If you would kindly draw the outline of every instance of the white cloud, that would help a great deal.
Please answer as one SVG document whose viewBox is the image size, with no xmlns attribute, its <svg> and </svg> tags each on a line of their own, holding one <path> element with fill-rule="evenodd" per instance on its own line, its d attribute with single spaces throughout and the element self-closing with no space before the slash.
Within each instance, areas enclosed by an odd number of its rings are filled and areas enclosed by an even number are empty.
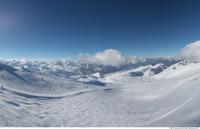
<svg viewBox="0 0 200 129">
<path fill-rule="evenodd" d="M 129 63 L 133 64 L 139 62 L 144 62 L 145 60 L 146 59 L 142 57 L 132 56 L 127 56 L 123 55 L 120 51 L 112 49 L 107 49 L 102 52 L 97 52 L 97 53 L 93 55 L 85 54 L 87 55 L 81 54 L 79 54 L 77 61 L 81 63 L 97 64 L 111 66 L 117 66 L 115 67 L 122 65 L 131 64 Z"/>
<path fill-rule="evenodd" d="M 189 44 L 184 48 L 182 49 L 178 56 L 178 57 L 182 59 L 186 59 L 190 61 L 192 61 L 199 62 L 200 60 L 200 40 Z"/>
<path fill-rule="evenodd" d="M 99 52 L 92 56 L 87 54 L 87 55 L 80 54 L 78 60 L 79 62 L 84 63 L 93 63 L 103 65 L 115 66 L 119 66 L 127 63 L 127 61 L 126 57 L 121 54 L 118 50 L 110 49 L 108 49 L 102 52 Z"/>
<path fill-rule="evenodd" d="M 94 59 L 98 62 L 97 63 L 104 65 L 118 66 L 126 63 L 126 59 L 119 51 L 111 49 L 108 49 L 102 52 L 99 52 L 94 55 Z"/>
<path fill-rule="evenodd" d="M 167 60 L 171 61 L 173 59 L 170 57 L 151 57 L 153 58 L 144 57 L 130 56 L 132 55 L 128 56 L 123 55 L 120 51 L 112 49 L 107 49 L 102 52 L 97 52 L 97 53 L 93 55 L 85 54 L 80 54 L 76 60 L 74 61 L 77 61 L 82 64 L 95 64 L 111 66 L 115 66 L 115 67 L 123 65 L 131 64 L 135 64 L 141 62 L 150 62 L 150 63 L 154 62 L 158 62 L 163 60 Z"/>
</svg>

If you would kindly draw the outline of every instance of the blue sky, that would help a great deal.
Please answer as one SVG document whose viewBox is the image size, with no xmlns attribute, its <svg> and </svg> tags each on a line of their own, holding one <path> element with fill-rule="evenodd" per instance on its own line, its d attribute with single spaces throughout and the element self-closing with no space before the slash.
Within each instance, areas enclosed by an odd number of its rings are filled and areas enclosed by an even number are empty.
<svg viewBox="0 0 200 129">
<path fill-rule="evenodd" d="M 0 58 L 72 58 L 81 53 L 88 53 L 92 54 L 109 48 L 116 49 L 125 54 L 141 56 L 169 56 L 177 54 L 181 48 L 192 41 L 200 39 L 200 31 L 199 27 L 200 19 L 200 0 L 37 0 L 0 0 Z"/>
</svg>

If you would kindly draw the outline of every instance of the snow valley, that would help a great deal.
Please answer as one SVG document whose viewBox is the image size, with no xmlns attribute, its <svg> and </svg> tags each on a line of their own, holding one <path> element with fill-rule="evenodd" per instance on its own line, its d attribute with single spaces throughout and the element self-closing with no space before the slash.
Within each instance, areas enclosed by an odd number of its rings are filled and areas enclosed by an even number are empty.
<svg viewBox="0 0 200 129">
<path fill-rule="evenodd" d="M 111 127 L 126 126 L 191 126 L 200 126 L 200 112 L 199 108 L 200 92 L 200 40 L 188 45 L 181 50 L 179 54 L 173 57 L 145 57 L 125 56 L 116 50 L 110 49 L 91 55 L 80 55 L 74 60 L 59 60 L 55 61 L 35 60 L 1 60 L 0 67 L 0 126 L 58 126 L 79 126 L 83 127 L 88 126 L 107 126 Z"/>
</svg>

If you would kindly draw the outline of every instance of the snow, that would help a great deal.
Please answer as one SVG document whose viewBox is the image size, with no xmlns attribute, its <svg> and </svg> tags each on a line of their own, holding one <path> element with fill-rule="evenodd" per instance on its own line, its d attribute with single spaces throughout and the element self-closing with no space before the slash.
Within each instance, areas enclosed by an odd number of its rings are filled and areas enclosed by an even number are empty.
<svg viewBox="0 0 200 129">
<path fill-rule="evenodd" d="M 180 62 L 175 64 L 169 67 L 164 71 L 160 74 L 155 77 L 156 78 L 160 79 L 161 78 L 173 78 L 177 77 L 181 75 L 187 75 L 189 73 L 194 73 L 199 72 L 198 69 L 199 71 L 200 67 L 199 63 L 195 63 L 191 62 L 192 63 L 185 64 L 184 61 L 182 61 Z"/>
<path fill-rule="evenodd" d="M 70 61 L 48 61 L 10 60 L 12 61 L 1 60 L 0 67 L 0 126 L 4 127 L 11 126 L 17 127 L 22 126 L 46 127 L 65 126 L 71 127 L 75 126 L 82 127 L 92 127 L 96 126 L 101 127 L 126 127 L 167 126 L 173 127 L 176 126 L 180 127 L 185 126 L 200 126 L 200 112 L 199 108 L 200 88 L 200 63 L 186 60 L 177 62 L 177 61 L 162 59 L 145 58 L 143 61 L 126 65 L 115 66 L 94 64 L 86 64 Z M 116 54 L 117 51 L 109 50 Z"/>
</svg>

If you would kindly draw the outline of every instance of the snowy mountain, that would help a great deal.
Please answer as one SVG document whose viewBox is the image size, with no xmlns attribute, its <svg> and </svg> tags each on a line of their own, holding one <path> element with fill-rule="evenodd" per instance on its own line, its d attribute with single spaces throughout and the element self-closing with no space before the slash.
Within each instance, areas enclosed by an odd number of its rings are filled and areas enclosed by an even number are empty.
<svg viewBox="0 0 200 129">
<path fill-rule="evenodd" d="M 145 58 L 128 56 L 127 58 L 117 51 L 110 49 L 92 56 L 82 56 L 75 60 L 61 60 L 55 61 L 33 60 L 9 60 L 11 61 L 0 60 L 0 126 L 90 126 L 200 126 L 200 112 L 199 108 L 200 88 L 200 62 L 198 61 L 199 41 L 186 46 L 176 57 L 160 58 L 155 58 L 151 57 Z M 109 58 L 113 59 L 110 64 Z"/>
</svg>

